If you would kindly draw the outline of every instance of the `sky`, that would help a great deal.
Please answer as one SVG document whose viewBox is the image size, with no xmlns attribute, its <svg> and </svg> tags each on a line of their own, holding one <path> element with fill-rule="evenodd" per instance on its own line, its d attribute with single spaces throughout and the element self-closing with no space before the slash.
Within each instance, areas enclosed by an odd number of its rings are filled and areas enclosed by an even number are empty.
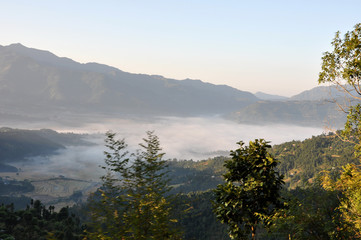
<svg viewBox="0 0 361 240">
<path fill-rule="evenodd" d="M 286 96 L 291 96 L 317 86 L 317 81 L 323 52 L 332 50 L 330 44 L 337 30 L 343 33 L 352 30 L 354 25 L 361 22 L 361 1 L 337 0 L 270 1 L 216 0 L 105 0 L 101 1 L 89 0 L 33 0 L 17 0 L 7 1 L 3 0 L 0 6 L 0 45 L 4 46 L 14 43 L 20 43 L 28 47 L 47 50 L 61 57 L 67 57 L 82 63 L 97 62 L 116 67 L 127 72 L 159 75 L 180 80 L 188 78 L 216 84 L 225 84 L 244 91 L 255 92 L 259 91 Z"/>
</svg>

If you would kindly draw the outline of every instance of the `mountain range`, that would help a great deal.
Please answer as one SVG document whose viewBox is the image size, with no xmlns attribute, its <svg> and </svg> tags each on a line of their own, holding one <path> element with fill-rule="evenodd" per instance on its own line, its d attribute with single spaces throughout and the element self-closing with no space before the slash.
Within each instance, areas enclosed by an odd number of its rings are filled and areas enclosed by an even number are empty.
<svg viewBox="0 0 361 240">
<path fill-rule="evenodd" d="M 16 104 L 32 108 L 36 107 L 48 109 L 54 107 L 65 108 L 69 111 L 112 113 L 139 114 L 154 114 L 158 115 L 167 114 L 173 115 L 194 114 L 216 114 L 233 110 L 258 100 L 249 92 L 241 91 L 225 85 L 218 86 L 200 81 L 187 79 L 180 81 L 165 78 L 161 76 L 153 76 L 142 74 L 135 74 L 127 73 L 112 67 L 94 63 L 81 64 L 66 58 L 60 58 L 49 52 L 27 48 L 19 44 L 15 44 L 0 48 L 0 100 L 9 104 Z"/>
<path fill-rule="evenodd" d="M 196 80 L 187 79 L 183 80 L 175 80 L 156 75 L 136 74 L 128 73 L 107 65 L 95 63 L 82 64 L 67 58 L 59 57 L 50 52 L 26 47 L 20 44 L 13 44 L 8 46 L 0 46 L 0 118 L 5 119 L 21 119 L 25 121 L 32 121 L 46 118 L 51 119 L 59 115 L 71 115 L 82 114 L 86 116 L 99 115 L 109 117 L 118 117 L 127 115 L 148 116 L 206 116 L 221 115 L 240 122 L 257 124 L 276 123 L 288 123 L 308 125 L 319 125 L 331 116 L 343 120 L 342 116 L 338 114 L 334 105 L 326 101 L 329 97 L 320 93 L 328 87 L 319 87 L 299 94 L 293 97 L 289 98 L 261 93 L 254 94 L 236 89 L 226 85 L 216 85 Z"/>
</svg>

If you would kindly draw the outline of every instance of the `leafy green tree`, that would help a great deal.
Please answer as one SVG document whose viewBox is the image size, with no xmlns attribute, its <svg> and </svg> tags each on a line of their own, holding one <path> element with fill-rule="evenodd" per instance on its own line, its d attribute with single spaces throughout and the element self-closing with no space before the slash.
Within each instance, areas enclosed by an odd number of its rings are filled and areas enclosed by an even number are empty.
<svg viewBox="0 0 361 240">
<path fill-rule="evenodd" d="M 186 194 L 179 194 L 173 204 L 174 205 L 173 210 L 174 218 L 179 219 L 177 224 L 184 231 L 183 235 L 184 239 L 195 240 L 229 240 L 229 237 L 227 233 L 227 229 L 226 225 L 220 223 L 217 219 L 215 215 L 212 210 L 212 199 L 214 199 L 214 193 L 212 189 L 208 191 L 199 191 L 193 192 Z"/>
<path fill-rule="evenodd" d="M 328 240 L 329 239 L 355 239 L 355 233 L 351 227 L 347 223 L 342 220 L 340 211 L 338 207 L 340 203 L 340 192 L 328 189 L 326 191 L 321 185 L 318 180 L 306 187 L 302 188 L 298 187 L 294 189 L 285 191 L 282 194 L 287 201 L 287 207 L 276 214 L 274 223 L 271 227 L 266 239 L 288 239 L 297 240 L 320 239 Z"/>
<path fill-rule="evenodd" d="M 136 153 L 130 154 L 126 151 L 126 145 L 124 140 L 115 140 L 115 133 L 107 132 L 106 145 L 108 149 L 105 153 L 105 159 L 107 174 L 102 177 L 103 182 L 103 186 L 100 190 L 100 201 L 93 208 L 92 214 L 95 222 L 92 226 L 94 230 L 89 234 L 89 238 L 98 239 L 179 239 L 178 232 L 174 229 L 173 224 L 177 220 L 170 218 L 170 201 L 168 181 L 165 170 L 166 162 L 163 158 L 158 137 L 151 132 L 147 132 L 147 138 L 144 138 L 144 143 L 140 144 L 142 150 L 138 150 Z"/>
<path fill-rule="evenodd" d="M 360 83 L 361 79 L 361 23 L 354 25 L 354 30 L 346 33 L 343 39 L 340 36 L 340 32 L 337 32 L 334 39 L 331 43 L 333 47 L 333 52 L 324 52 L 322 59 L 322 70 L 319 74 L 319 84 L 324 83 L 332 84 L 342 91 L 353 100 L 346 106 L 339 105 L 348 115 L 343 134 L 346 140 L 350 140 L 352 141 L 357 140 L 356 150 L 361 153 L 361 147 L 360 143 L 361 137 L 361 106 L 359 103 L 355 104 L 354 103 L 361 100 L 361 87 Z"/>
<path fill-rule="evenodd" d="M 338 31 L 333 41 L 332 40 L 333 51 L 324 53 L 322 65 L 322 70 L 319 75 L 319 83 L 330 83 L 334 84 L 348 95 L 355 101 L 359 102 L 361 99 L 361 88 L 360 84 L 361 78 L 361 23 L 355 25 L 353 31 L 347 32 L 342 40 Z M 340 178 L 336 181 L 331 181 L 328 174 L 324 179 L 324 184 L 325 188 L 333 188 L 342 191 L 343 195 L 339 208 L 345 221 L 353 226 L 358 232 L 357 235 L 361 237 L 361 207 L 360 203 L 361 197 L 361 192 L 359 187 L 361 182 L 361 169 L 356 164 L 351 164 L 345 166 Z M 355 155 L 361 158 L 361 103 L 354 104 L 352 101 L 345 110 L 348 114 L 344 129 L 342 135 L 346 141 L 350 141 L 355 143 Z"/>
<path fill-rule="evenodd" d="M 354 30 L 345 34 L 342 40 L 340 36 L 340 32 L 336 32 L 335 38 L 331 43 L 333 47 L 333 52 L 324 52 L 322 59 L 322 70 L 319 74 L 319 83 L 330 83 L 334 84 L 346 93 L 361 101 L 361 88 L 360 84 L 361 78 L 361 23 L 354 25 Z"/>
<path fill-rule="evenodd" d="M 354 164 L 348 164 L 343 167 L 343 171 L 338 179 L 334 180 L 329 172 L 323 177 L 323 181 L 322 183 L 324 188 L 329 191 L 338 191 L 342 193 L 339 205 L 336 209 L 341 212 L 342 222 L 344 222 L 341 228 L 344 232 L 353 232 L 353 239 L 361 239 L 361 188 L 360 190 L 361 183 L 361 172 L 359 168 Z"/>
<path fill-rule="evenodd" d="M 283 176 L 279 175 L 275 170 L 277 162 L 266 150 L 271 147 L 264 139 L 256 139 L 254 142 L 250 141 L 249 146 L 245 146 L 242 141 L 238 143 L 240 147 L 236 150 L 231 152 L 232 158 L 224 163 L 228 171 L 224 176 L 226 182 L 217 186 L 215 191 L 216 197 L 214 204 L 214 210 L 218 219 L 229 226 L 229 234 L 232 239 L 238 239 L 245 238 L 251 233 L 252 239 L 256 239 L 256 230 L 258 225 L 262 223 L 266 226 L 271 225 L 271 218 L 275 213 L 279 209 L 283 206 L 280 195 L 280 191 L 284 183 Z"/>
</svg>

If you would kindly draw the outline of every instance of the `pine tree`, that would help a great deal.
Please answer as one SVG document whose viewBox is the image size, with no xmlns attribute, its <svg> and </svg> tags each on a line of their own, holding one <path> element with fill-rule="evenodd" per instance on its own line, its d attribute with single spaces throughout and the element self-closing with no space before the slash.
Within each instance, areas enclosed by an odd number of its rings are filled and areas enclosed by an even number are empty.
<svg viewBox="0 0 361 240">
<path fill-rule="evenodd" d="M 142 149 L 132 154 L 125 150 L 127 146 L 123 140 L 115 140 L 115 133 L 107 132 L 106 145 L 108 149 L 105 153 L 105 159 L 107 174 L 102 177 L 103 185 L 99 191 L 101 200 L 97 204 L 93 205 L 92 212 L 95 223 L 92 226 L 94 231 L 89 234 L 90 238 L 99 239 L 135 239 L 139 240 L 146 239 L 175 239 L 179 238 L 179 234 L 173 227 L 172 222 L 177 221 L 170 218 L 170 198 L 167 194 L 170 190 L 166 176 L 166 162 L 163 158 L 158 137 L 151 132 L 147 132 L 147 137 L 143 139 L 144 143 L 140 144 Z"/>
</svg>

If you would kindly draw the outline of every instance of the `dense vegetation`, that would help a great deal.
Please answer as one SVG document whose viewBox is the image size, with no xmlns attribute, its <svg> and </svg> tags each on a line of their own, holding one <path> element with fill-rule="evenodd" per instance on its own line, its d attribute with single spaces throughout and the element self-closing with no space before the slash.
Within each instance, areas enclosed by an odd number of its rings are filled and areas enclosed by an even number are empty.
<svg viewBox="0 0 361 240">
<path fill-rule="evenodd" d="M 292 141 L 277 145 L 273 145 L 269 152 L 280 162 L 277 166 L 277 171 L 284 175 L 287 188 L 304 187 L 309 183 L 316 179 L 322 171 L 332 171 L 337 172 L 341 170 L 343 166 L 349 163 L 358 163 L 359 160 L 354 156 L 354 144 L 349 142 L 344 141 L 334 133 L 328 133 L 306 139 L 302 141 Z M 169 162 L 169 175 L 171 179 L 171 183 L 174 187 L 173 191 L 184 193 L 195 191 L 202 191 L 214 188 L 223 181 L 222 175 L 226 170 L 223 163 L 230 157 L 216 157 L 207 160 L 197 161 L 181 161 L 173 160 Z"/>
<path fill-rule="evenodd" d="M 175 226 L 177 220 L 172 218 L 171 213 L 170 189 L 164 169 L 167 161 L 163 159 L 163 155 L 158 138 L 153 132 L 147 132 L 147 136 L 140 145 L 141 149 L 134 153 L 128 153 L 125 141 L 115 139 L 115 133 L 107 132 L 106 137 L 105 165 L 103 168 L 107 171 L 105 175 L 101 177 L 102 185 L 98 190 L 99 194 L 90 200 L 90 214 L 91 220 L 88 230 L 88 237 L 91 239 L 122 239 L 126 240 L 173 239 L 181 239 L 180 235 Z"/>
<path fill-rule="evenodd" d="M 21 181 L 12 180 L 0 177 L 0 195 L 4 195 L 7 194 L 7 195 L 19 193 L 23 193 L 30 192 L 34 190 L 34 186 L 27 180 Z"/>
<path fill-rule="evenodd" d="M 24 158 L 29 157 L 43 155 L 53 154 L 56 150 L 64 148 L 64 146 L 60 144 L 54 142 L 31 131 L 11 129 L 7 128 L 0 128 L 0 162 L 6 162 L 24 160 Z"/>
<path fill-rule="evenodd" d="M 286 187 L 282 195 L 292 203 L 288 211 L 290 217 L 272 227 L 272 234 L 259 228 L 260 239 L 284 239 L 290 234 L 297 236 L 308 236 L 303 229 L 311 230 L 316 234 L 325 234 L 335 227 L 331 213 L 335 211 L 338 204 L 339 193 L 334 191 L 325 191 L 318 180 L 321 172 L 327 170 L 333 172 L 336 178 L 343 166 L 348 163 L 354 163 L 358 161 L 353 154 L 353 144 L 342 140 L 334 134 L 330 133 L 312 137 L 303 141 L 293 141 L 273 146 L 269 151 L 279 162 L 276 170 L 285 175 Z M 217 157 L 201 161 L 173 160 L 167 161 L 168 166 L 167 170 L 170 181 L 169 183 L 172 187 L 171 194 L 178 194 L 172 209 L 172 218 L 177 219 L 176 225 L 183 233 L 184 239 L 229 239 L 226 226 L 218 222 L 212 210 L 212 202 L 215 197 L 213 191 L 223 180 L 222 176 L 226 171 L 224 164 L 230 157 Z M 2 188 L 1 203 L 8 204 L 14 202 L 15 209 L 25 209 L 30 199 L 20 195 L 32 190 L 30 182 L 16 182 L 10 179 L 2 179 L 7 183 L 6 188 L 11 188 L 12 197 Z M 90 210 L 85 206 L 72 208 L 84 224 L 91 220 L 85 214 Z M 309 227 L 318 222 L 323 222 L 322 226 L 318 224 L 316 230 Z M 303 214 L 307 212 L 307 217 Z"/>
<path fill-rule="evenodd" d="M 285 175 L 286 187 L 293 188 L 297 186 L 303 187 L 313 180 L 323 171 L 337 171 L 341 170 L 343 166 L 349 163 L 356 163 L 359 161 L 354 154 L 354 144 L 349 142 L 342 141 L 342 139 L 332 132 L 327 135 L 314 136 L 303 141 L 293 141 L 278 145 L 275 145 L 270 151 L 279 161 L 278 169 L 280 173 Z"/>
<path fill-rule="evenodd" d="M 38 200 L 35 201 L 31 200 L 30 205 L 27 205 L 26 209 L 20 210 L 15 210 L 13 204 L 5 205 L 3 203 L 0 207 L 0 239 L 14 240 L 17 239 L 40 240 L 44 239 L 59 239 L 70 240 L 83 239 L 84 232 L 79 220 L 74 214 L 70 213 L 69 208 L 62 208 L 59 212 L 55 212 L 53 206 L 46 207 Z"/>
</svg>

